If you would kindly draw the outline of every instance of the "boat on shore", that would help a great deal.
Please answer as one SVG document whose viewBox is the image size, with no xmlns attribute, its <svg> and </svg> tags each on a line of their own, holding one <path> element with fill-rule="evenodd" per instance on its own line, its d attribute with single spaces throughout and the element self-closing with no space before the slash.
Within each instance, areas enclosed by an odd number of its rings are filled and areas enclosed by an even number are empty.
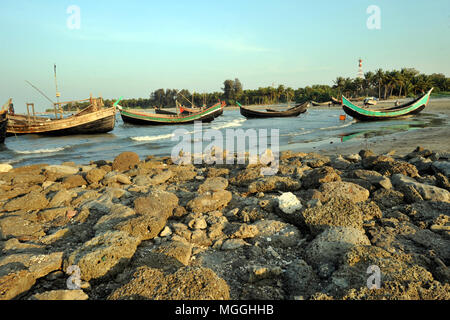
<svg viewBox="0 0 450 320">
<path fill-rule="evenodd" d="M 146 125 L 164 125 L 187 124 L 193 123 L 196 121 L 206 122 L 210 122 L 214 120 L 216 114 L 222 107 L 222 103 L 218 103 L 210 107 L 199 112 L 186 115 L 166 114 L 160 114 L 144 112 L 137 112 L 130 110 L 126 110 L 118 104 L 117 106 L 124 122 L 133 124 Z"/>
<path fill-rule="evenodd" d="M 194 114 L 202 111 L 206 109 L 204 107 L 200 108 L 196 107 L 192 108 L 181 106 L 180 105 L 180 110 L 182 115 Z M 221 104 L 221 108 L 216 111 L 215 110 L 214 117 L 216 118 L 222 115 L 226 104 L 223 100 L 219 103 Z"/>
<path fill-rule="evenodd" d="M 364 101 L 364 105 L 376 105 L 377 103 L 377 99 L 373 97 L 367 97 L 369 98 L 365 98 Z"/>
<path fill-rule="evenodd" d="M 427 105 L 429 101 L 431 93 L 433 88 L 425 94 L 409 102 L 402 105 L 391 107 L 379 109 L 373 109 L 363 108 L 353 104 L 342 95 L 343 110 L 350 116 L 357 120 L 362 121 L 371 121 L 392 119 L 414 115 L 420 113 Z"/>
<path fill-rule="evenodd" d="M 4 143 L 6 135 L 7 124 L 8 120 L 7 115 L 7 110 L 0 110 L 0 144 Z"/>
<path fill-rule="evenodd" d="M 55 110 L 55 118 L 43 117 L 36 116 L 33 103 L 27 104 L 27 114 L 8 114 L 7 136 L 29 134 L 51 135 L 62 136 L 66 135 L 87 134 L 107 133 L 113 130 L 115 125 L 115 120 L 116 106 L 120 100 L 116 101 L 112 107 L 105 108 L 104 103 L 102 98 L 94 98 L 90 97 L 89 99 L 57 103 L 54 104 Z M 82 102 L 89 102 L 88 106 L 80 111 L 68 117 L 64 118 L 61 106 L 63 105 L 79 103 Z M 30 112 L 30 106 L 32 109 Z"/>
<path fill-rule="evenodd" d="M 331 103 L 335 105 L 342 105 L 342 101 L 339 100 L 333 97 L 331 97 Z"/>
<path fill-rule="evenodd" d="M 299 104 L 293 107 L 283 111 L 278 111 L 271 109 L 266 109 L 266 111 L 262 111 L 254 110 L 244 107 L 238 102 L 237 103 L 240 108 L 240 112 L 244 117 L 249 118 L 262 118 L 285 117 L 296 117 L 301 114 L 307 111 L 310 102 L 306 102 L 302 104 Z"/>
<path fill-rule="evenodd" d="M 329 101 L 321 103 L 315 101 L 311 101 L 312 106 L 329 106 L 333 103 L 330 101 Z"/>
</svg>

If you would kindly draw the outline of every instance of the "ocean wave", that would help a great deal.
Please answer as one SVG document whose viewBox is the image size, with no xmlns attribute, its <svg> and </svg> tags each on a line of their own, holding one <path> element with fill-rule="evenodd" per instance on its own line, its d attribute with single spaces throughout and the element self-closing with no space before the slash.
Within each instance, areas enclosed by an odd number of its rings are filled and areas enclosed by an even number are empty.
<svg viewBox="0 0 450 320">
<path fill-rule="evenodd" d="M 143 136 L 131 137 L 132 140 L 135 141 L 141 142 L 146 141 L 154 141 L 168 139 L 172 138 L 175 135 L 172 133 L 170 134 L 161 135 L 153 136 Z"/>
<path fill-rule="evenodd" d="M 61 147 L 57 148 L 40 149 L 32 150 L 24 150 L 22 151 L 18 150 L 14 150 L 15 153 L 20 154 L 31 154 L 50 153 L 56 153 L 65 150 L 65 147 Z"/>
<path fill-rule="evenodd" d="M 237 127 L 243 126 L 241 125 L 247 120 L 245 119 L 234 119 L 234 120 L 218 125 L 212 126 L 212 129 L 217 130 L 228 128 Z"/>
</svg>

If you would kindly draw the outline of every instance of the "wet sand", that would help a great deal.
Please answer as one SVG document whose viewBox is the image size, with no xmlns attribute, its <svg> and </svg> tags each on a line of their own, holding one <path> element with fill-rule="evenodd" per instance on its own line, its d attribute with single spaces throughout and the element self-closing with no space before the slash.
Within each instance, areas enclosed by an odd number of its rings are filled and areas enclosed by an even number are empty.
<svg viewBox="0 0 450 320">
<path fill-rule="evenodd" d="M 439 128 L 427 128 L 404 132 L 400 132 L 388 135 L 375 137 L 362 140 L 358 139 L 340 144 L 332 144 L 317 148 L 312 148 L 305 149 L 293 148 L 293 151 L 303 151 L 307 152 L 314 151 L 327 155 L 340 154 L 349 154 L 356 153 L 363 149 L 370 149 L 377 153 L 387 153 L 393 150 L 399 155 L 404 155 L 408 153 L 417 146 L 421 146 L 435 150 L 440 150 L 444 152 L 450 152 L 450 127 L 441 127 Z M 431 99 L 429 104 L 423 112 L 441 114 L 450 117 L 450 98 L 438 98 L 436 99 Z M 341 109 L 341 106 L 319 106 L 310 108 L 317 110 L 324 109 Z M 385 107 L 393 104 L 396 100 L 382 101 L 376 107 Z M 400 99 L 399 102 L 404 103 L 411 99 Z M 227 107 L 227 110 L 237 109 L 237 107 Z M 259 106 L 255 108 L 264 108 L 269 106 Z"/>
<path fill-rule="evenodd" d="M 449 141 L 450 133 L 450 126 L 437 128 L 427 128 L 404 132 L 400 132 L 393 134 L 361 140 L 348 141 L 344 144 L 328 146 L 319 150 L 325 154 L 346 154 L 359 152 L 359 150 L 368 148 L 377 153 L 386 153 L 395 150 L 397 155 L 404 155 L 408 153 L 417 146 L 420 146 L 445 152 L 450 152 L 450 145 Z M 431 99 L 429 104 L 423 112 L 441 114 L 450 117 L 450 99 Z M 383 102 L 378 106 L 384 106 L 393 102 Z M 341 107 L 332 107 L 336 109 Z M 317 107 L 320 108 L 328 108 L 326 107 Z"/>
</svg>

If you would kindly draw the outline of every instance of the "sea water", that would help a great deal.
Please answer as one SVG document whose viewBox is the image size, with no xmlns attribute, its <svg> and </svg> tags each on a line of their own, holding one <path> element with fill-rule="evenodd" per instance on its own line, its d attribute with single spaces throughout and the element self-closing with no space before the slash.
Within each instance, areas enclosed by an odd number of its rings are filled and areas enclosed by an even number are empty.
<svg viewBox="0 0 450 320">
<path fill-rule="evenodd" d="M 0 163 L 8 163 L 14 166 L 28 165 L 37 163 L 58 164 L 68 161 L 72 161 L 78 164 L 87 164 L 91 161 L 102 160 L 112 160 L 120 153 L 126 151 L 136 152 L 143 160 L 147 155 L 162 156 L 170 156 L 173 149 L 180 141 L 173 141 L 175 130 L 181 128 L 185 129 L 194 136 L 194 124 L 186 125 L 141 126 L 124 123 L 117 113 L 115 130 L 105 134 L 65 136 L 61 137 L 30 135 L 8 137 L 4 145 L 0 145 Z M 401 131 L 418 130 L 429 127 L 440 127 L 448 125 L 448 119 L 444 114 L 425 112 L 410 118 L 385 121 L 369 122 L 358 122 L 349 117 L 344 120 L 340 120 L 340 115 L 344 114 L 341 108 L 316 108 L 311 107 L 305 114 L 291 118 L 245 119 L 237 109 L 225 110 L 222 116 L 207 124 L 203 124 L 203 130 L 211 129 L 220 130 L 225 138 L 226 130 L 240 129 L 244 130 L 253 129 L 257 131 L 261 129 L 266 129 L 269 135 L 271 129 L 279 129 L 279 151 L 288 150 L 310 152 L 330 144 L 344 144 L 349 141 L 362 140 L 372 137 L 394 134 Z M 204 142 L 205 148 L 211 142 Z M 201 143 L 201 141 L 192 141 L 192 143 Z"/>
</svg>

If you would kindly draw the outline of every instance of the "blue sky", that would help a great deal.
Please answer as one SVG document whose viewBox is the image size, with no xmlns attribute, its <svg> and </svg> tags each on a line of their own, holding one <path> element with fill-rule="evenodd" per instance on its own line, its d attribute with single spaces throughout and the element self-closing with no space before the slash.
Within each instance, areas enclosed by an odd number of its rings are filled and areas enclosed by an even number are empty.
<svg viewBox="0 0 450 320">
<path fill-rule="evenodd" d="M 425 73 L 440 72 L 450 76 L 450 44 L 448 36 L 450 29 L 450 2 L 446 0 L 425 1 L 421 0 L 345 0 L 341 1 L 261 0 L 247 0 L 207 1 L 200 0 L 134 1 L 74 0 L 68 1 L 32 0 L 2 0 L 0 6 L 0 59 L 1 63 L 0 98 L 5 101 L 12 96 L 17 110 L 25 110 L 24 103 L 34 101 L 40 110 L 48 108 L 48 102 L 25 83 L 27 79 L 54 98 L 53 63 L 57 63 L 59 87 L 64 100 L 85 98 L 91 93 L 109 98 L 121 96 L 130 97 L 147 97 L 151 91 L 160 88 L 186 88 L 195 92 L 220 91 L 224 80 L 239 78 L 246 89 L 282 84 L 296 88 L 314 84 L 330 84 L 338 76 L 356 77 L 358 58 L 363 58 L 365 71 L 381 68 L 386 69 L 414 67 Z M 370 5 L 378 5 L 381 11 L 381 30 L 369 30 L 365 24 L 370 15 L 366 11 Z M 71 30 L 67 26 L 68 15 L 67 8 L 73 4 L 80 8 L 80 29 Z"/>
</svg>

